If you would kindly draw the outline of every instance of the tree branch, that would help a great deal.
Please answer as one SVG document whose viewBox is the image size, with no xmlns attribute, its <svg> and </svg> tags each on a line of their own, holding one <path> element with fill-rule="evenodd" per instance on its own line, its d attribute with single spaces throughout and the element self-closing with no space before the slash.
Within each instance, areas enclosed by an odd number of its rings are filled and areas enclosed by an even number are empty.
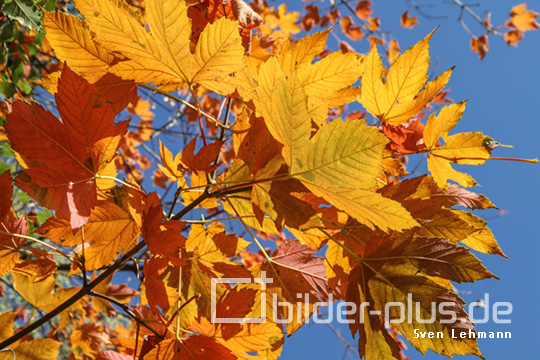
<svg viewBox="0 0 540 360">
<path fill-rule="evenodd" d="M 12 336 L 0 343 L 0 349 L 6 348 L 45 324 L 47 322 L 67 309 L 85 296 L 90 294 L 93 288 L 94 288 L 106 279 L 117 270 L 122 267 L 124 263 L 128 261 L 132 257 L 146 245 L 144 242 L 139 242 L 134 248 L 113 264 L 106 270 L 98 276 L 95 280 L 91 282 L 70 298 L 53 310 Z"/>
<path fill-rule="evenodd" d="M 159 333 L 149 326 L 132 311 L 127 305 L 120 302 L 108 296 L 92 291 L 90 291 L 89 295 L 100 298 L 109 302 L 115 305 L 120 308 L 128 315 L 132 318 L 138 323 L 142 324 L 146 328 L 156 335 L 158 338 L 162 339 L 165 337 Z"/>
</svg>

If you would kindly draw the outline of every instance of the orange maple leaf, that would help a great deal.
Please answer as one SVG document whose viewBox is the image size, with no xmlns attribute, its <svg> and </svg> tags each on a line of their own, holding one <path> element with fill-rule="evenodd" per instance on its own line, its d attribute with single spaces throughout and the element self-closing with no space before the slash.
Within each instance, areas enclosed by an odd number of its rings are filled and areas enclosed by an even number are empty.
<svg viewBox="0 0 540 360">
<path fill-rule="evenodd" d="M 409 16 L 409 12 L 407 11 L 403 13 L 400 18 L 401 26 L 405 28 L 410 29 L 415 26 L 419 24 L 416 16 Z"/>
<path fill-rule="evenodd" d="M 195 6 L 191 6 L 189 10 L 189 15 L 192 19 L 192 41 L 196 42 L 204 28 L 208 23 L 212 23 L 218 19 L 223 18 L 227 18 L 231 20 L 238 20 L 240 23 L 240 34 L 242 37 L 242 44 L 246 50 L 246 52 L 250 52 L 251 42 L 251 30 L 258 26 L 262 22 L 262 18 L 248 5 L 243 0 L 204 0 L 199 2 Z"/>
<path fill-rule="evenodd" d="M 512 11 L 510 14 L 511 19 L 507 21 L 505 25 L 509 27 L 514 27 L 523 32 L 531 30 L 536 30 L 540 28 L 540 24 L 535 21 L 539 14 L 531 10 L 527 11 L 526 6 L 528 5 L 525 3 L 512 7 Z"/>
<path fill-rule="evenodd" d="M 5 127 L 13 149 L 17 152 L 20 163 L 25 169 L 19 172 L 14 182 L 44 207 L 55 210 L 58 217 L 69 220 L 74 230 L 83 226 L 89 219 L 91 210 L 95 207 L 99 193 L 111 188 L 115 185 L 110 179 L 117 175 L 113 160 L 122 137 L 126 133 L 128 122 L 123 122 L 113 125 L 114 119 L 113 108 L 102 97 L 95 87 L 66 67 L 59 81 L 58 92 L 55 97 L 61 121 L 37 104 L 30 104 L 20 101 L 11 104 L 11 110 Z"/>
<path fill-rule="evenodd" d="M 470 44 L 472 51 L 478 53 L 480 57 L 480 59 L 483 59 L 486 55 L 489 50 L 489 43 L 488 38 L 485 34 L 481 36 L 472 38 L 470 42 Z"/>
</svg>

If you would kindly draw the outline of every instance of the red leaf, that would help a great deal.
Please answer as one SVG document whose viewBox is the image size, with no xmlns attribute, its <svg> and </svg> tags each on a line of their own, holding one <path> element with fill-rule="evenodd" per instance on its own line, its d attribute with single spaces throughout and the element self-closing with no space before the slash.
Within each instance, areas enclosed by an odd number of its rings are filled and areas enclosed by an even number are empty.
<svg viewBox="0 0 540 360">
<path fill-rule="evenodd" d="M 417 119 L 411 119 L 408 123 L 397 126 L 390 125 L 388 122 L 384 122 L 382 129 L 383 133 L 392 141 L 389 145 L 390 150 L 405 154 L 417 153 L 426 150 L 423 140 L 423 134 L 424 124 Z"/>
<path fill-rule="evenodd" d="M 131 103 L 136 104 L 138 100 L 137 91 L 137 86 L 135 82 L 122 79 L 111 73 L 107 73 L 99 79 L 94 85 L 99 91 L 102 96 L 111 103 L 114 110 L 114 114 L 117 115 L 121 112 Z"/>
<path fill-rule="evenodd" d="M 15 183 L 44 207 L 55 210 L 59 218 L 69 219 L 73 230 L 78 229 L 88 221 L 91 210 L 95 207 L 99 191 L 106 190 L 114 185 L 110 180 L 107 185 L 98 187 L 96 175 L 115 176 L 114 165 L 110 163 L 115 157 L 121 138 L 127 131 L 127 121 L 114 125 L 114 116 L 112 108 L 99 94 L 98 90 L 68 68 L 64 67 L 55 98 L 62 121 L 36 104 L 30 104 L 19 101 L 13 104 L 5 126 L 12 148 L 22 156 L 26 170 L 19 172 Z"/>
<path fill-rule="evenodd" d="M 13 189 L 11 176 L 9 170 L 0 176 L 0 223 L 7 217 L 11 210 L 12 205 L 12 201 Z"/>
<path fill-rule="evenodd" d="M 286 242 L 279 246 L 273 254 L 272 259 L 275 263 L 284 265 L 287 267 L 279 267 L 279 273 L 280 277 L 286 284 L 288 289 L 294 289 L 297 294 L 305 294 L 309 293 L 324 298 L 328 297 L 327 285 L 324 262 L 324 258 L 312 256 L 316 251 L 310 247 L 301 243 L 299 240 Z"/>
<path fill-rule="evenodd" d="M 96 360 L 131 360 L 134 358 L 131 356 L 126 355 L 110 350 L 106 350 L 98 353 L 95 359 Z"/>
<path fill-rule="evenodd" d="M 154 257 L 144 264 L 143 272 L 146 280 L 144 281 L 148 303 L 156 312 L 158 311 L 156 305 L 163 309 L 168 309 L 171 305 L 164 282 L 159 278 L 165 271 L 169 262 L 166 258 L 158 258 Z"/>
<path fill-rule="evenodd" d="M 224 141 L 216 141 L 201 148 L 195 156 L 194 152 L 196 144 L 196 138 L 193 138 L 188 144 L 182 153 L 181 161 L 186 170 L 210 172 L 217 168 L 218 164 L 212 164 L 217 158 L 221 150 Z"/>
<path fill-rule="evenodd" d="M 180 230 L 185 224 L 179 221 L 172 221 L 162 222 L 163 211 L 160 200 L 155 192 L 147 196 L 143 212 L 145 221 L 142 230 L 142 234 L 150 252 L 155 255 L 160 255 L 165 257 L 170 260 L 178 266 L 184 264 L 179 258 L 179 249 L 185 245 L 185 238 L 181 235 Z"/>
</svg>

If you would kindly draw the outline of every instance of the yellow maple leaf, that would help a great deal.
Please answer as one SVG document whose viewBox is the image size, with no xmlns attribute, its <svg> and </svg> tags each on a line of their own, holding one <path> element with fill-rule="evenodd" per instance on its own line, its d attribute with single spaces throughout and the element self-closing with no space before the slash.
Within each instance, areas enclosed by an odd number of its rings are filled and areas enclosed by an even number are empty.
<svg viewBox="0 0 540 360">
<path fill-rule="evenodd" d="M 40 282 L 32 283 L 32 279 L 22 274 L 14 273 L 13 276 L 14 288 L 24 299 L 34 306 L 41 309 L 46 312 L 50 312 L 80 290 L 80 287 L 63 288 L 56 291 L 52 292 L 56 285 L 56 281 L 53 275 Z M 70 308 L 82 310 L 82 303 L 76 303 Z"/>
<path fill-rule="evenodd" d="M 84 22 L 77 17 L 60 12 L 44 12 L 44 21 L 43 25 L 46 31 L 47 39 L 53 48 L 56 56 L 62 61 L 67 63 L 69 67 L 84 75 L 90 81 L 95 80 L 104 75 L 115 59 L 114 55 L 110 53 L 92 39 L 92 34 Z"/>
<path fill-rule="evenodd" d="M 303 38 L 296 43 L 287 42 L 276 57 L 283 69 L 283 73 L 287 75 L 295 71 L 302 85 L 307 96 L 324 100 L 327 107 L 336 107 L 346 103 L 354 101 L 357 92 L 352 96 L 343 96 L 345 92 L 351 92 L 351 87 L 363 74 L 365 56 L 352 53 L 335 52 L 314 63 L 315 57 L 324 51 L 330 29 Z"/>
<path fill-rule="evenodd" d="M 10 337 L 14 334 L 13 328 L 13 324 L 16 316 L 18 314 L 14 313 L 11 313 L 5 312 L 1 314 L 0 315 L 0 341 L 4 341 L 6 339 Z"/>
<path fill-rule="evenodd" d="M 222 18 L 205 27 L 192 53 L 190 47 L 191 22 L 187 14 L 187 7 L 184 0 L 152 0 L 146 2 L 146 16 L 150 33 L 146 30 L 137 17 L 118 0 L 77 0 L 76 8 L 85 16 L 85 21 L 95 34 L 95 40 L 109 51 L 120 54 L 130 60 L 121 61 L 110 68 L 111 72 L 123 78 L 141 83 L 154 83 L 154 85 L 163 85 L 165 89 L 172 90 L 197 83 L 220 93 L 234 92 L 233 78 L 228 75 L 244 68 L 242 59 L 244 52 L 238 30 L 238 23 Z"/>
<path fill-rule="evenodd" d="M 470 226 L 474 227 L 476 231 L 465 238 L 460 242 L 477 251 L 488 254 L 496 254 L 508 258 L 503 252 L 496 240 L 491 230 L 486 225 L 486 221 L 468 212 L 455 210 L 454 213 L 461 217 L 461 219 L 465 220 Z"/>
<path fill-rule="evenodd" d="M 479 165 L 484 163 L 490 156 L 490 149 L 484 145 L 491 139 L 479 132 L 475 132 L 461 133 L 450 136 L 448 134 L 461 118 L 465 108 L 465 102 L 461 102 L 443 107 L 440 111 L 438 115 L 432 114 L 429 117 L 423 134 L 425 143 L 429 151 L 428 162 L 428 168 L 438 186 L 444 189 L 447 189 L 447 180 L 453 180 L 466 187 L 476 186 L 476 182 L 470 175 L 456 171 L 451 167 L 450 163 L 474 165 Z M 437 146 L 437 142 L 440 137 L 446 142 L 443 147 Z"/>
<path fill-rule="evenodd" d="M 173 181 L 177 181 L 180 187 L 182 187 L 186 184 L 183 176 L 183 172 L 178 168 L 182 154 L 180 151 L 176 156 L 173 157 L 171 151 L 164 146 L 160 140 L 158 140 L 160 146 L 160 150 L 161 160 L 162 164 L 158 164 L 159 169 L 163 171 L 163 172 L 169 179 Z"/>
<path fill-rule="evenodd" d="M 40 339 L 29 340 L 22 342 L 13 350 L 14 354 L 9 351 L 3 351 L 0 355 L 0 360 L 10 360 L 14 359 L 21 360 L 52 360 L 57 359 L 59 353 L 59 349 L 62 343 L 51 339 L 40 338 Z"/>
<path fill-rule="evenodd" d="M 40 233 L 54 241 L 59 242 L 62 237 L 64 246 L 77 246 L 83 244 L 83 239 L 87 247 L 84 251 L 86 270 L 93 270 L 109 264 L 113 261 L 120 252 L 129 250 L 135 245 L 138 238 L 139 228 L 129 213 L 125 211 L 114 203 L 105 201 L 100 201 L 92 211 L 88 222 L 84 226 L 84 230 L 79 230 L 74 234 L 68 221 L 54 217 L 50 218 L 39 230 Z"/>
<path fill-rule="evenodd" d="M 452 69 L 448 70 L 432 81 L 426 83 L 428 76 L 427 71 L 429 67 L 429 41 L 433 32 L 410 48 L 395 61 L 389 70 L 384 84 L 382 78 L 385 71 L 377 50 L 376 46 L 373 46 L 365 62 L 365 68 L 361 84 L 361 94 L 357 99 L 368 112 L 382 121 L 386 121 L 393 125 L 398 125 L 406 122 L 420 111 L 444 88 L 450 77 Z"/>
<path fill-rule="evenodd" d="M 371 227 L 377 226 L 384 230 L 393 229 L 404 229 L 413 227 L 417 224 L 401 205 L 374 192 L 376 178 L 382 172 L 382 155 L 388 140 L 374 128 L 370 128 L 362 121 L 351 121 L 343 122 L 338 119 L 320 129 L 316 135 L 311 138 L 311 122 L 309 105 L 304 86 L 294 73 L 284 77 L 284 72 L 279 63 L 273 58 L 262 65 L 259 72 L 256 107 L 263 116 L 269 131 L 275 139 L 283 145 L 282 154 L 290 170 L 290 176 L 300 181 L 317 196 L 323 197 L 326 201 Z"/>
</svg>

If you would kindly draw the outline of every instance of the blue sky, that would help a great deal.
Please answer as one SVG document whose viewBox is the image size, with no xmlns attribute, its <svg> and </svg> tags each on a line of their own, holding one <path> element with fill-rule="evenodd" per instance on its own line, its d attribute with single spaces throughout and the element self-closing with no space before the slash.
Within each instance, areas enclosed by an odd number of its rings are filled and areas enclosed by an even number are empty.
<svg viewBox="0 0 540 360">
<path fill-rule="evenodd" d="M 431 40 L 432 65 L 437 63 L 437 75 L 455 65 L 456 67 L 447 88 L 451 89 L 450 97 L 456 102 L 469 98 L 464 116 L 453 132 L 482 131 L 502 143 L 514 145 L 515 149 L 499 148 L 492 155 L 500 157 L 535 158 L 540 156 L 538 137 L 540 130 L 540 32 L 528 32 L 518 48 L 508 47 L 502 38 L 490 37 L 490 52 L 482 62 L 469 48 L 469 36 L 458 22 L 459 9 L 449 1 L 422 1 L 417 3 L 437 5 L 424 10 L 433 15 L 448 15 L 446 20 L 431 20 L 420 17 L 420 25 L 411 30 L 399 29 L 399 15 L 408 9 L 412 15 L 418 15 L 409 5 L 408 1 L 374 1 L 375 14 L 381 18 L 383 30 L 396 29 L 395 36 L 404 50 L 428 34 L 434 27 L 441 25 Z M 502 280 L 486 280 L 471 284 L 459 285 L 457 289 L 473 292 L 476 296 L 462 295 L 468 303 L 489 293 L 490 302 L 507 301 L 513 303 L 512 324 L 495 324 L 491 321 L 477 326 L 477 331 L 510 331 L 513 339 L 480 339 L 479 346 L 486 359 L 531 359 L 538 358 L 538 351 L 533 344 L 537 344 L 539 315 L 535 305 L 540 292 L 540 266 L 537 258 L 540 251 L 540 236 L 538 230 L 540 219 L 540 191 L 537 184 L 540 173 L 540 165 L 493 160 L 482 166 L 461 166 L 460 170 L 471 174 L 481 186 L 471 190 L 487 195 L 501 209 L 508 211 L 507 215 L 492 219 L 488 223 L 508 258 L 478 254 L 487 267 Z M 286 341 L 281 359 L 341 359 L 345 348 L 327 325 L 313 324 L 303 328 Z M 486 8 L 492 12 L 492 23 L 497 26 L 506 20 L 511 9 L 518 2 L 508 1 L 484 1 L 480 8 L 474 8 L 483 19 Z M 411 347 L 406 354 L 412 359 L 446 359 L 429 351 L 425 357 Z M 482 34 L 481 28 L 465 14 L 464 19 L 471 30 L 478 35 Z M 351 344 L 356 345 L 347 327 L 334 324 Z M 362 54 L 369 50 L 365 42 L 355 44 L 350 42 Z M 527 1 L 528 8 L 540 11 L 540 1 Z M 489 218 L 497 215 L 496 210 L 477 214 Z M 477 358 L 457 356 L 458 359 Z"/>
</svg>

